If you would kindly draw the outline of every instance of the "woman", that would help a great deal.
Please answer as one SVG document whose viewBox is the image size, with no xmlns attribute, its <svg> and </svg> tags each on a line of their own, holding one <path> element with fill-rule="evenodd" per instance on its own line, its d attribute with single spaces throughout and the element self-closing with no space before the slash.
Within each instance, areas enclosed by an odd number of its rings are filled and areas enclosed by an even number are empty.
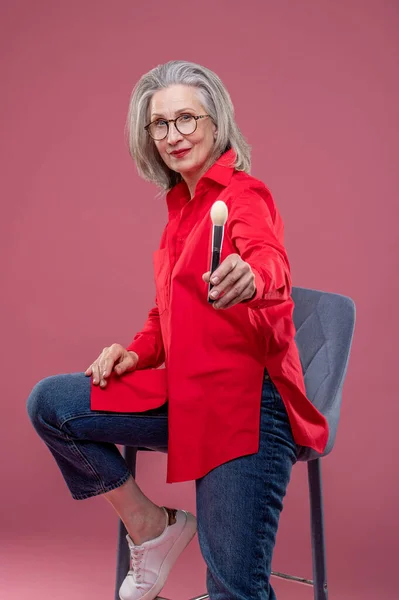
<svg viewBox="0 0 399 600">
<path fill-rule="evenodd" d="M 250 176 L 250 151 L 235 122 L 231 98 L 216 74 L 198 64 L 173 60 L 144 74 L 133 91 L 127 122 L 130 150 L 140 175 L 167 191 L 168 219 L 158 251 L 154 254 L 156 302 L 142 331 L 136 335 L 128 349 L 116 343 L 104 349 L 85 372 L 48 377 L 37 384 L 28 399 L 28 411 L 34 427 L 50 449 L 75 500 L 103 494 L 126 526 L 132 564 L 120 590 L 121 600 L 152 600 L 160 591 L 176 559 L 196 533 L 197 519 L 186 511 L 157 506 L 141 492 L 115 444 L 168 449 L 168 482 L 195 480 L 199 542 L 207 567 L 207 589 L 211 600 L 272 599 L 276 597 L 269 581 L 273 549 L 283 500 L 299 445 L 309 446 L 322 453 L 328 437 L 326 421 L 306 398 L 302 372 L 294 337 L 289 263 L 283 244 L 283 223 L 269 192 L 263 183 Z M 208 301 L 212 226 L 209 213 L 214 201 L 222 199 L 228 208 L 221 263 L 212 276 L 214 302 Z"/>
</svg>

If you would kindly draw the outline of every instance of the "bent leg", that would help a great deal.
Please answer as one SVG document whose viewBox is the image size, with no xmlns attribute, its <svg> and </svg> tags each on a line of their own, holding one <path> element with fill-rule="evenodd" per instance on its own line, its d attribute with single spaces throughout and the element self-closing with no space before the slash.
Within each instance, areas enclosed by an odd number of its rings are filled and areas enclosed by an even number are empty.
<svg viewBox="0 0 399 600">
<path fill-rule="evenodd" d="M 90 379 L 82 373 L 73 373 L 47 377 L 39 382 L 33 389 L 27 401 L 28 414 L 37 432 L 49 448 L 59 467 L 73 498 L 83 499 L 108 492 L 120 486 L 132 475 L 125 461 L 115 444 L 162 449 L 166 449 L 168 441 L 168 429 L 167 406 L 141 413 L 117 413 L 94 411 L 90 410 Z"/>
</svg>

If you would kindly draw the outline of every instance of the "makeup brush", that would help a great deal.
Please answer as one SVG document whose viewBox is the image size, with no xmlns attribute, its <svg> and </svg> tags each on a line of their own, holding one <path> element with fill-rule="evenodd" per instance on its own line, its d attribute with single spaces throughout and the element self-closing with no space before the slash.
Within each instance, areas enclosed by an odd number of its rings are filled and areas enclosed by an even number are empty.
<svg viewBox="0 0 399 600">
<path fill-rule="evenodd" d="M 212 239 L 212 253 L 210 269 L 211 277 L 213 272 L 217 269 L 220 263 L 220 259 L 224 234 L 224 226 L 227 220 L 228 214 L 228 210 L 226 204 L 222 201 L 218 200 L 213 205 L 210 212 L 211 219 L 213 224 Z M 215 300 L 209 297 L 209 293 L 214 286 L 211 282 L 209 282 L 208 291 L 208 302 L 212 304 Z"/>
</svg>

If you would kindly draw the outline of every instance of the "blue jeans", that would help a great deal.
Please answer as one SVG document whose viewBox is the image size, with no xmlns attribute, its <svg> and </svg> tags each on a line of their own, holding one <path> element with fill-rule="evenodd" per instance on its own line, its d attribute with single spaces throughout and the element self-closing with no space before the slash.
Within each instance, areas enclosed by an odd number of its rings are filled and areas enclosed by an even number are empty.
<svg viewBox="0 0 399 600">
<path fill-rule="evenodd" d="M 260 435 L 260 446 L 257 453 L 232 460 L 214 469 L 196 482 L 198 534 L 201 551 L 207 566 L 207 589 L 211 600 L 275 600 L 276 596 L 270 584 L 271 562 L 282 504 L 297 452 L 286 411 L 280 395 L 266 371 L 262 391 Z M 107 492 L 123 484 L 132 475 L 116 444 L 166 450 L 168 443 L 168 405 L 141 413 L 118 413 L 91 411 L 90 406 L 90 379 L 81 372 L 47 377 L 34 387 L 28 399 L 27 408 L 32 424 L 53 455 L 74 499 L 84 499 Z"/>
</svg>

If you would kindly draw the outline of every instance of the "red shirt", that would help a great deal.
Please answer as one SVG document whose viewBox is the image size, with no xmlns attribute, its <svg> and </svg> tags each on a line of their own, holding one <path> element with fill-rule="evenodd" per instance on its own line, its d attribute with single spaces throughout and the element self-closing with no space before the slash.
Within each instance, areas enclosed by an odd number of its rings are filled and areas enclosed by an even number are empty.
<svg viewBox="0 0 399 600">
<path fill-rule="evenodd" d="M 169 216 L 159 248 L 154 254 L 156 305 L 150 312 L 145 326 L 128 348 L 139 355 L 138 370 L 120 377 L 112 376 L 105 390 L 92 385 L 91 408 L 97 410 L 132 412 L 148 410 L 169 401 L 168 418 L 169 433 L 167 483 L 200 478 L 217 466 L 231 459 L 258 451 L 261 393 L 265 366 L 281 395 L 287 411 L 296 443 L 323 452 L 328 439 L 328 426 L 326 420 L 307 398 L 298 351 L 294 340 L 293 307 L 289 261 L 284 246 L 282 220 L 269 191 L 261 181 L 232 167 L 234 152 L 230 149 L 200 178 L 192 201 L 185 181 L 177 184 L 166 196 Z M 202 274 L 210 270 L 212 227 L 209 210 L 217 199 L 224 200 L 229 210 L 225 227 L 221 263 L 229 254 L 237 253 L 249 264 L 255 274 L 256 294 L 252 300 L 226 309 L 215 310 L 207 300 L 208 285 L 202 280 Z M 165 361 L 165 369 L 158 369 Z"/>
</svg>

